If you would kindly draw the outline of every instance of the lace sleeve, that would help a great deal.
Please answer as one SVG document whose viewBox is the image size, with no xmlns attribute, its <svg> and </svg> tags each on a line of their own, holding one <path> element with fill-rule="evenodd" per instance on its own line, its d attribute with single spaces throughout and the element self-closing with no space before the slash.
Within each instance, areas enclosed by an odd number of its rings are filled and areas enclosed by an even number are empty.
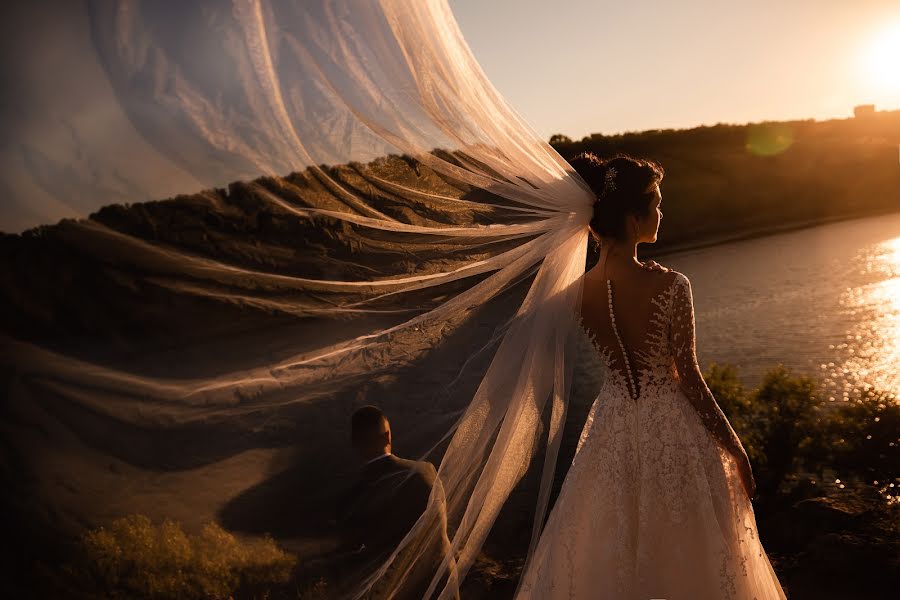
<svg viewBox="0 0 900 600">
<path fill-rule="evenodd" d="M 744 451 L 739 439 L 706 384 L 697 360 L 695 334 L 695 320 L 691 285 L 689 279 L 681 273 L 676 273 L 675 287 L 670 314 L 670 340 L 679 386 L 699 415 L 703 424 L 714 438 L 726 449 L 743 453 Z"/>
</svg>

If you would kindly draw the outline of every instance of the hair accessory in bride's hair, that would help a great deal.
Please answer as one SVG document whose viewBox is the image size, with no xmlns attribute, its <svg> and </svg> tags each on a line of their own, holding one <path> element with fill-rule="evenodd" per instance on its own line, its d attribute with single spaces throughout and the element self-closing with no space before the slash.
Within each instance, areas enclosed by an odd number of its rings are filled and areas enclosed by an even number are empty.
<svg viewBox="0 0 900 600">
<path fill-rule="evenodd" d="M 607 171 L 605 177 L 605 183 L 603 191 L 604 195 L 615 190 L 616 188 L 615 178 L 617 173 L 616 167 L 610 167 Z"/>
</svg>

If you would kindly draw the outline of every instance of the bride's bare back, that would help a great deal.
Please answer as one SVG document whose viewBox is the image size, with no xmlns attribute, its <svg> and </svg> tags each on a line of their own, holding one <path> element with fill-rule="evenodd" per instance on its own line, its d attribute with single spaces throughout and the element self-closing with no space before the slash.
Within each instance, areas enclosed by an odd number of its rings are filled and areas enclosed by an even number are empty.
<svg viewBox="0 0 900 600">
<path fill-rule="evenodd" d="M 670 288 L 676 276 L 675 271 L 636 268 L 622 273 L 606 273 L 604 278 L 597 268 L 585 274 L 581 312 L 583 326 L 591 334 L 599 348 L 608 350 L 612 365 L 628 377 L 630 371 L 634 387 L 630 390 L 634 398 L 640 396 L 640 382 L 637 373 L 654 367 L 646 359 L 658 348 L 665 331 L 665 323 L 661 321 L 660 308 L 660 295 Z M 612 313 L 610 309 L 610 298 L 612 302 Z M 625 354 L 621 353 L 624 345 Z"/>
</svg>

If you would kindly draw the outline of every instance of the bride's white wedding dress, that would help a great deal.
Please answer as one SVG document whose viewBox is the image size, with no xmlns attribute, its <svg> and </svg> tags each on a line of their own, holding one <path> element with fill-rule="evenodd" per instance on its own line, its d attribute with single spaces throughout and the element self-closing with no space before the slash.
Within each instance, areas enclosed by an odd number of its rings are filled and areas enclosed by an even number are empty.
<svg viewBox="0 0 900 600">
<path fill-rule="evenodd" d="M 786 597 L 758 537 L 753 509 L 738 474 L 736 461 L 710 435 L 689 400 L 688 394 L 710 394 L 695 359 L 694 315 L 690 283 L 684 275 L 673 270 L 671 283 L 652 300 L 654 311 L 644 346 L 633 350 L 620 343 L 605 348 L 583 327 L 579 327 L 579 349 L 607 374 L 584 425 L 574 459 L 534 553 L 523 574 L 517 598 L 551 599 L 555 598 L 635 600 L 766 600 Z M 607 325 L 620 338 L 615 327 L 613 285 L 607 280 L 611 308 Z"/>
</svg>

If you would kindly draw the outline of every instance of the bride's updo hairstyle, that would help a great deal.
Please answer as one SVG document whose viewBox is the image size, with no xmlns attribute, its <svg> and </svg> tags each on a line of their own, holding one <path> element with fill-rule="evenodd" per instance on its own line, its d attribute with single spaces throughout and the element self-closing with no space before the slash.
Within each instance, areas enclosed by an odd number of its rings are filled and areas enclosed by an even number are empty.
<svg viewBox="0 0 900 600">
<path fill-rule="evenodd" d="M 586 181 L 596 196 L 593 217 L 590 223 L 590 227 L 595 236 L 610 237 L 620 241 L 626 238 L 626 217 L 630 214 L 641 218 L 648 214 L 650 205 L 655 197 L 655 192 L 650 190 L 654 184 L 659 184 L 663 180 L 664 170 L 660 164 L 648 159 L 638 159 L 621 153 L 606 159 L 602 159 L 591 152 L 582 152 L 569 162 L 580 176 Z M 610 179 L 614 185 L 610 185 L 607 176 L 612 168 L 616 170 Z"/>
</svg>

